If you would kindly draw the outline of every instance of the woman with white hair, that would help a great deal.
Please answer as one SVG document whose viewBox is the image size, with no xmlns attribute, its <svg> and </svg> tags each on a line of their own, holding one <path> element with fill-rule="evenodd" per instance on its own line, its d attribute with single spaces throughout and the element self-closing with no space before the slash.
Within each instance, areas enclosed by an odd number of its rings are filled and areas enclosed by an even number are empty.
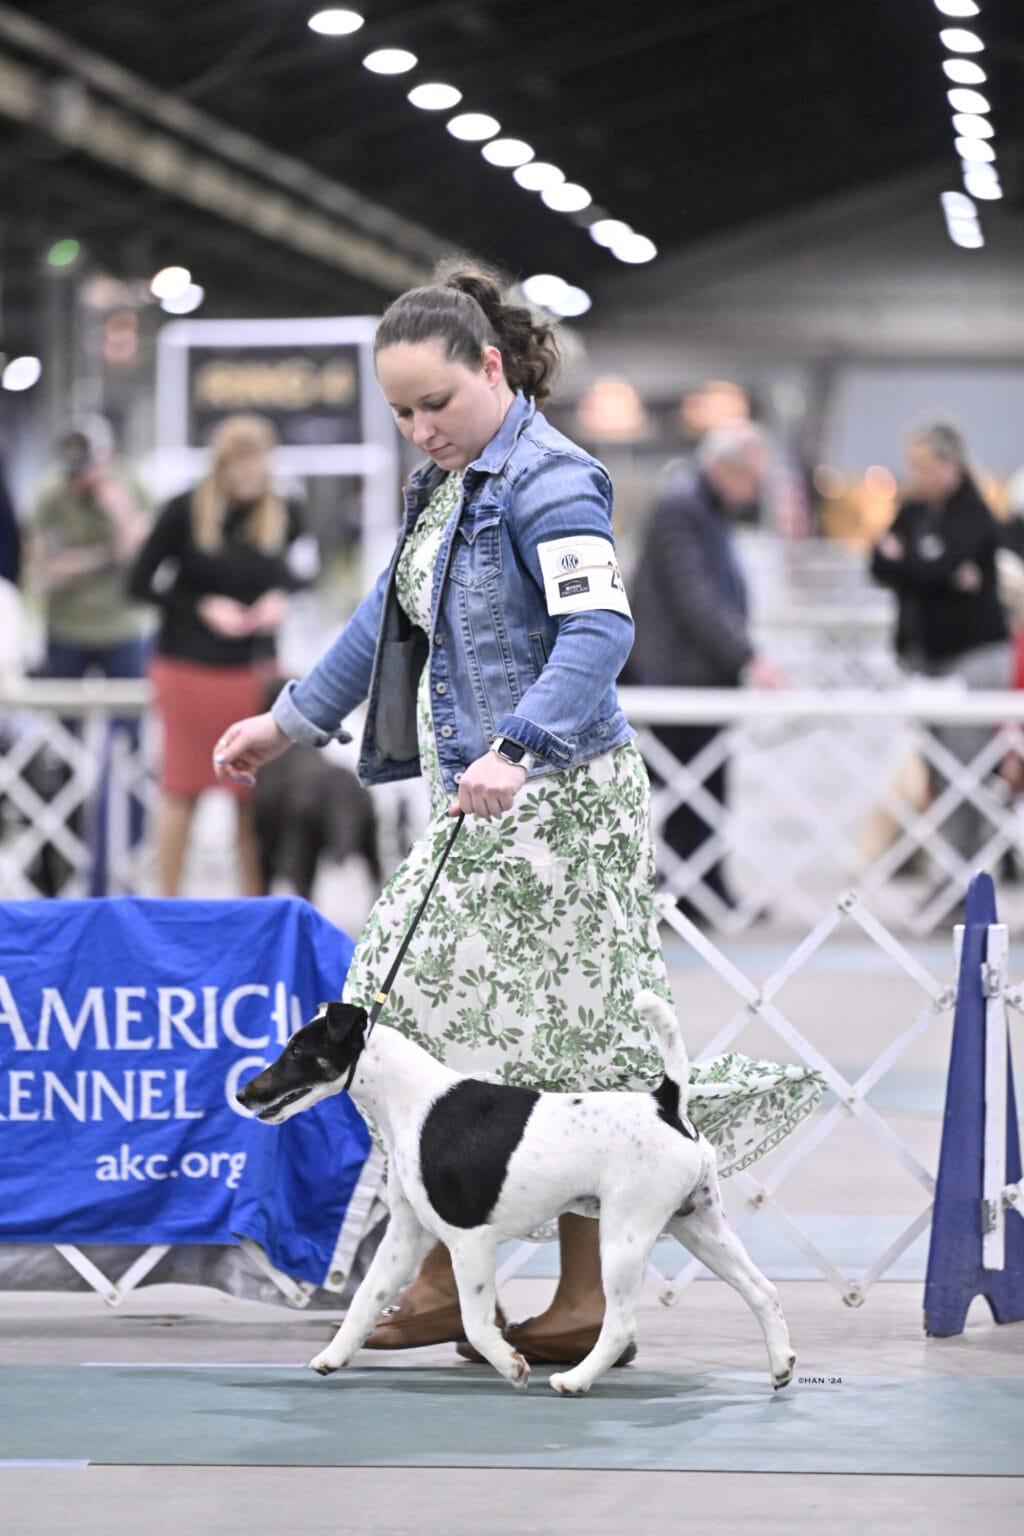
<svg viewBox="0 0 1024 1536">
<path fill-rule="evenodd" d="M 257 416 L 237 415 L 222 420 L 211 438 L 211 468 L 197 486 L 166 504 L 129 577 L 130 595 L 160 605 L 161 621 L 150 671 L 163 730 L 161 795 L 157 835 L 161 894 L 179 895 L 192 819 L 200 794 L 217 783 L 211 764 L 211 750 L 221 732 L 238 716 L 262 711 L 267 682 L 276 674 L 276 637 L 286 613 L 288 592 L 311 581 L 320 566 L 315 544 L 304 532 L 297 507 L 284 501 L 272 487 L 270 458 L 277 439 L 269 422 Z M 251 789 L 236 781 L 225 786 L 238 801 L 238 845 L 240 884 L 244 894 L 261 894 L 262 884 Z"/>
</svg>

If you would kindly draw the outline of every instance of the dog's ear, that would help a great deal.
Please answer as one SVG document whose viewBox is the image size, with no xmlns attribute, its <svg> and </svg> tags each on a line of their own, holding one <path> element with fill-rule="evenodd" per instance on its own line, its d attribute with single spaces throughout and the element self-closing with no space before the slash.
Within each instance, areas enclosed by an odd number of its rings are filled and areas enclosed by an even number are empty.
<svg viewBox="0 0 1024 1536">
<path fill-rule="evenodd" d="M 325 1020 L 329 1037 L 334 1042 L 341 1043 L 355 1033 L 362 1033 L 365 1029 L 368 1016 L 364 1008 L 337 1001 L 330 1001 L 325 1006 Z"/>
</svg>

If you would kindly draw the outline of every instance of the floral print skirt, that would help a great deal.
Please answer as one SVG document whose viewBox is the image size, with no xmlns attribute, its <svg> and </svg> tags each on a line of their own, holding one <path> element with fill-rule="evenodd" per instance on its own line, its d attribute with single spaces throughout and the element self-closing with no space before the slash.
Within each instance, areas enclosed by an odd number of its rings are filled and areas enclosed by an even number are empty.
<svg viewBox="0 0 1024 1536">
<path fill-rule="evenodd" d="M 653 1089 L 663 1077 L 661 1052 L 635 1014 L 632 997 L 643 987 L 671 998 L 653 907 L 654 879 L 647 770 L 632 743 L 568 771 L 529 778 L 510 812 L 489 822 L 469 816 L 463 824 L 382 1012 L 381 1019 L 457 1071 L 494 1081 L 557 1091 Z M 819 1103 L 825 1083 L 812 1069 L 728 1055 L 691 1066 L 690 1115 L 716 1147 L 722 1176 L 747 1166 L 784 1138 Z M 415 914 L 452 829 L 440 776 L 431 771 L 432 732 L 420 733 L 435 815 L 384 889 L 357 944 L 345 988 L 345 999 L 369 1007 Z"/>
</svg>

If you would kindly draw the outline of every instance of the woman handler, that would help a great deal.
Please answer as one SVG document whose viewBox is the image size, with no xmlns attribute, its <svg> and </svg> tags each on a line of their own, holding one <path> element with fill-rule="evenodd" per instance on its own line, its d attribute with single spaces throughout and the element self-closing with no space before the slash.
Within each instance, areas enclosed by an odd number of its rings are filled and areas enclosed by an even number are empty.
<svg viewBox="0 0 1024 1536">
<path fill-rule="evenodd" d="M 636 1088 L 660 1079 L 660 1057 L 634 1017 L 632 998 L 640 986 L 670 994 L 653 911 L 654 878 L 647 773 L 614 686 L 632 643 L 633 628 L 612 541 L 612 487 L 604 466 L 553 428 L 540 412 L 559 362 L 553 331 L 523 306 L 506 302 L 496 281 L 484 272 L 455 268 L 433 285 L 404 294 L 385 313 L 374 341 L 378 379 L 402 434 L 428 457 L 406 490 L 404 521 L 391 563 L 331 648 L 307 676 L 280 695 L 271 713 L 236 723 L 217 746 L 218 773 L 226 777 L 250 775 L 296 740 L 324 746 L 350 711 L 368 698 L 360 761 L 362 781 L 373 785 L 423 772 L 429 784 L 433 820 L 385 889 L 359 941 L 344 991 L 347 1000 L 369 1006 L 441 853 L 453 803 L 469 815 L 389 997 L 384 1019 L 461 1072 L 548 1090 Z M 507 1332 L 531 1361 L 577 1361 L 593 1346 L 603 1313 L 596 1221 L 568 1214 L 560 1219 L 561 1277 L 548 1311 Z M 411 1347 L 464 1337 L 447 1251 L 436 1249 L 366 1347 Z M 779 1140 L 820 1096 L 815 1075 L 763 1064 L 790 1107 L 770 1133 Z"/>
</svg>

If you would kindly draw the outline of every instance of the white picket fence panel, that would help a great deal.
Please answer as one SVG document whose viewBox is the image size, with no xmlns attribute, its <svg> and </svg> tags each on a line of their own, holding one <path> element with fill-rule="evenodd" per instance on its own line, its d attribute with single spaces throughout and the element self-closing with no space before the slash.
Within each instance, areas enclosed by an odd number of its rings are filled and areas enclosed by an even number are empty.
<svg viewBox="0 0 1024 1536">
<path fill-rule="evenodd" d="M 699 804 L 715 834 L 692 865 L 676 870 L 663 844 L 658 851 L 670 883 L 659 900 L 660 916 L 737 995 L 738 1012 L 701 1054 L 715 1054 L 735 1042 L 752 1016 L 770 1026 L 786 1049 L 824 1073 L 835 1100 L 798 1132 L 767 1178 L 754 1171 L 735 1176 L 747 1199 L 739 1219 L 763 1209 L 850 1305 L 857 1305 L 928 1224 L 935 1179 L 866 1097 L 913 1043 L 953 1006 L 953 995 L 913 957 L 902 940 L 950 927 L 950 915 L 974 870 L 941 837 L 947 809 L 967 797 L 982 810 L 991 828 L 977 865 L 1024 852 L 1021 818 L 992 776 L 1007 749 L 1024 753 L 1018 695 L 920 688 L 885 693 L 861 690 L 797 690 L 785 692 L 623 690 L 624 703 L 653 766 L 666 781 L 652 799 L 656 827 L 687 794 Z M 149 846 L 130 847 L 132 801 L 152 805 L 156 749 L 147 684 L 126 682 L 63 683 L 26 681 L 0 692 L 0 899 L 38 895 L 33 872 L 48 845 L 68 869 L 61 895 L 86 894 L 95 851 L 89 832 L 90 809 L 106 774 L 108 890 L 138 891 Z M 804 1232 L 779 1197 L 786 1181 L 805 1159 L 822 1151 L 837 1127 L 852 1115 L 921 1188 L 923 1206 L 888 1247 L 850 1275 Z M 922 1006 L 853 1082 L 785 1015 L 777 994 L 844 924 L 852 924 L 922 990 Z M 677 894 L 686 894 L 727 937 L 743 932 L 767 904 L 777 925 L 807 933 L 766 982 L 744 974 L 708 932 L 675 909 Z M 908 743 L 941 771 L 949 782 L 934 804 L 917 811 L 886 788 Z M 724 726 L 704 764 L 667 762 L 650 730 L 658 724 L 693 721 Z M 931 733 L 932 725 L 986 723 L 993 731 L 973 763 L 956 763 Z M 699 874 L 718 857 L 728 857 L 742 901 L 737 911 L 717 912 Z M 730 753 L 737 785 L 728 812 L 700 793 L 702 781 L 722 752 Z M 857 843 L 863 820 L 881 802 L 896 828 L 891 846 L 869 859 Z M 913 881 L 900 877 L 900 867 L 917 854 L 928 859 L 941 884 L 924 905 Z M 1024 922 L 1024 892 L 1000 884 L 1000 916 L 1011 930 Z M 673 1276 L 650 1276 L 666 1300 L 679 1293 L 698 1270 L 691 1264 Z M 111 745 L 109 721 L 115 717 L 139 721 L 139 741 Z M 128 1275 L 129 1288 L 160 1255 L 150 1251 Z M 294 1305 L 303 1304 L 295 1285 L 282 1276 L 278 1286 Z M 40 781 L 40 761 L 56 763 L 58 783 Z M 109 1292 L 110 1280 L 98 1274 L 90 1282 Z M 502 1270 L 507 1276 L 523 1261 L 514 1257 Z M 70 1251 L 64 1256 L 90 1278 Z"/>
<path fill-rule="evenodd" d="M 652 814 L 660 868 L 673 895 L 687 897 L 716 930 L 742 934 L 768 912 L 774 923 L 801 929 L 812 925 L 835 892 L 852 886 L 890 928 L 919 938 L 952 923 L 973 873 L 982 868 L 1003 875 L 1002 916 L 1012 930 L 1024 926 L 1024 801 L 1016 801 L 998 770 L 1008 754 L 1024 755 L 1024 696 L 1012 691 L 973 692 L 924 681 L 885 693 L 861 689 L 746 690 L 623 688 L 621 697 L 646 759 L 663 783 L 652 791 Z M 667 819 L 683 801 L 695 809 L 712 833 L 684 864 L 661 836 Z M 691 763 L 679 763 L 653 732 L 662 725 L 699 725 L 721 728 Z M 979 847 L 965 859 L 945 834 L 947 817 L 965 802 L 977 809 L 980 828 Z M 948 726 L 992 727 L 979 751 L 965 764 L 955 758 L 933 731 Z M 932 767 L 944 787 L 925 803 L 908 800 L 900 784 L 909 763 L 921 782 Z M 724 859 L 739 904 L 727 909 L 703 877 Z M 726 808 L 707 791 L 707 779 L 723 764 L 730 766 L 731 786 Z"/>
<path fill-rule="evenodd" d="M 734 1175 L 732 1180 L 746 1193 L 746 1201 L 733 1219 L 739 1229 L 750 1216 L 764 1210 L 790 1241 L 839 1292 L 848 1306 L 860 1306 L 872 1284 L 884 1276 L 930 1223 L 936 1180 L 884 1116 L 868 1103 L 868 1095 L 905 1054 L 913 1043 L 955 1007 L 956 986 L 943 986 L 863 905 L 856 893 L 847 892 L 766 980 L 759 983 L 744 973 L 708 936 L 678 911 L 670 895 L 658 898 L 659 918 L 678 933 L 737 996 L 742 1006 L 703 1048 L 696 1059 L 703 1060 L 735 1046 L 753 1017 L 768 1025 L 786 1050 L 823 1075 L 834 1100 L 794 1133 L 786 1153 L 767 1176 L 759 1176 L 757 1168 Z M 877 1142 L 921 1187 L 927 1202 L 887 1247 L 858 1274 L 847 1274 L 812 1240 L 778 1200 L 779 1190 L 807 1158 L 820 1155 L 829 1137 L 850 1117 L 856 1118 Z M 851 1081 L 787 1016 L 777 1002 L 780 992 L 841 928 L 851 922 L 924 994 L 922 1008 L 901 1028 L 896 1028 L 882 1051 Z M 649 1277 L 667 1304 L 702 1271 L 699 1262 L 693 1259 L 672 1277 L 664 1277 L 653 1266 Z"/>
</svg>

